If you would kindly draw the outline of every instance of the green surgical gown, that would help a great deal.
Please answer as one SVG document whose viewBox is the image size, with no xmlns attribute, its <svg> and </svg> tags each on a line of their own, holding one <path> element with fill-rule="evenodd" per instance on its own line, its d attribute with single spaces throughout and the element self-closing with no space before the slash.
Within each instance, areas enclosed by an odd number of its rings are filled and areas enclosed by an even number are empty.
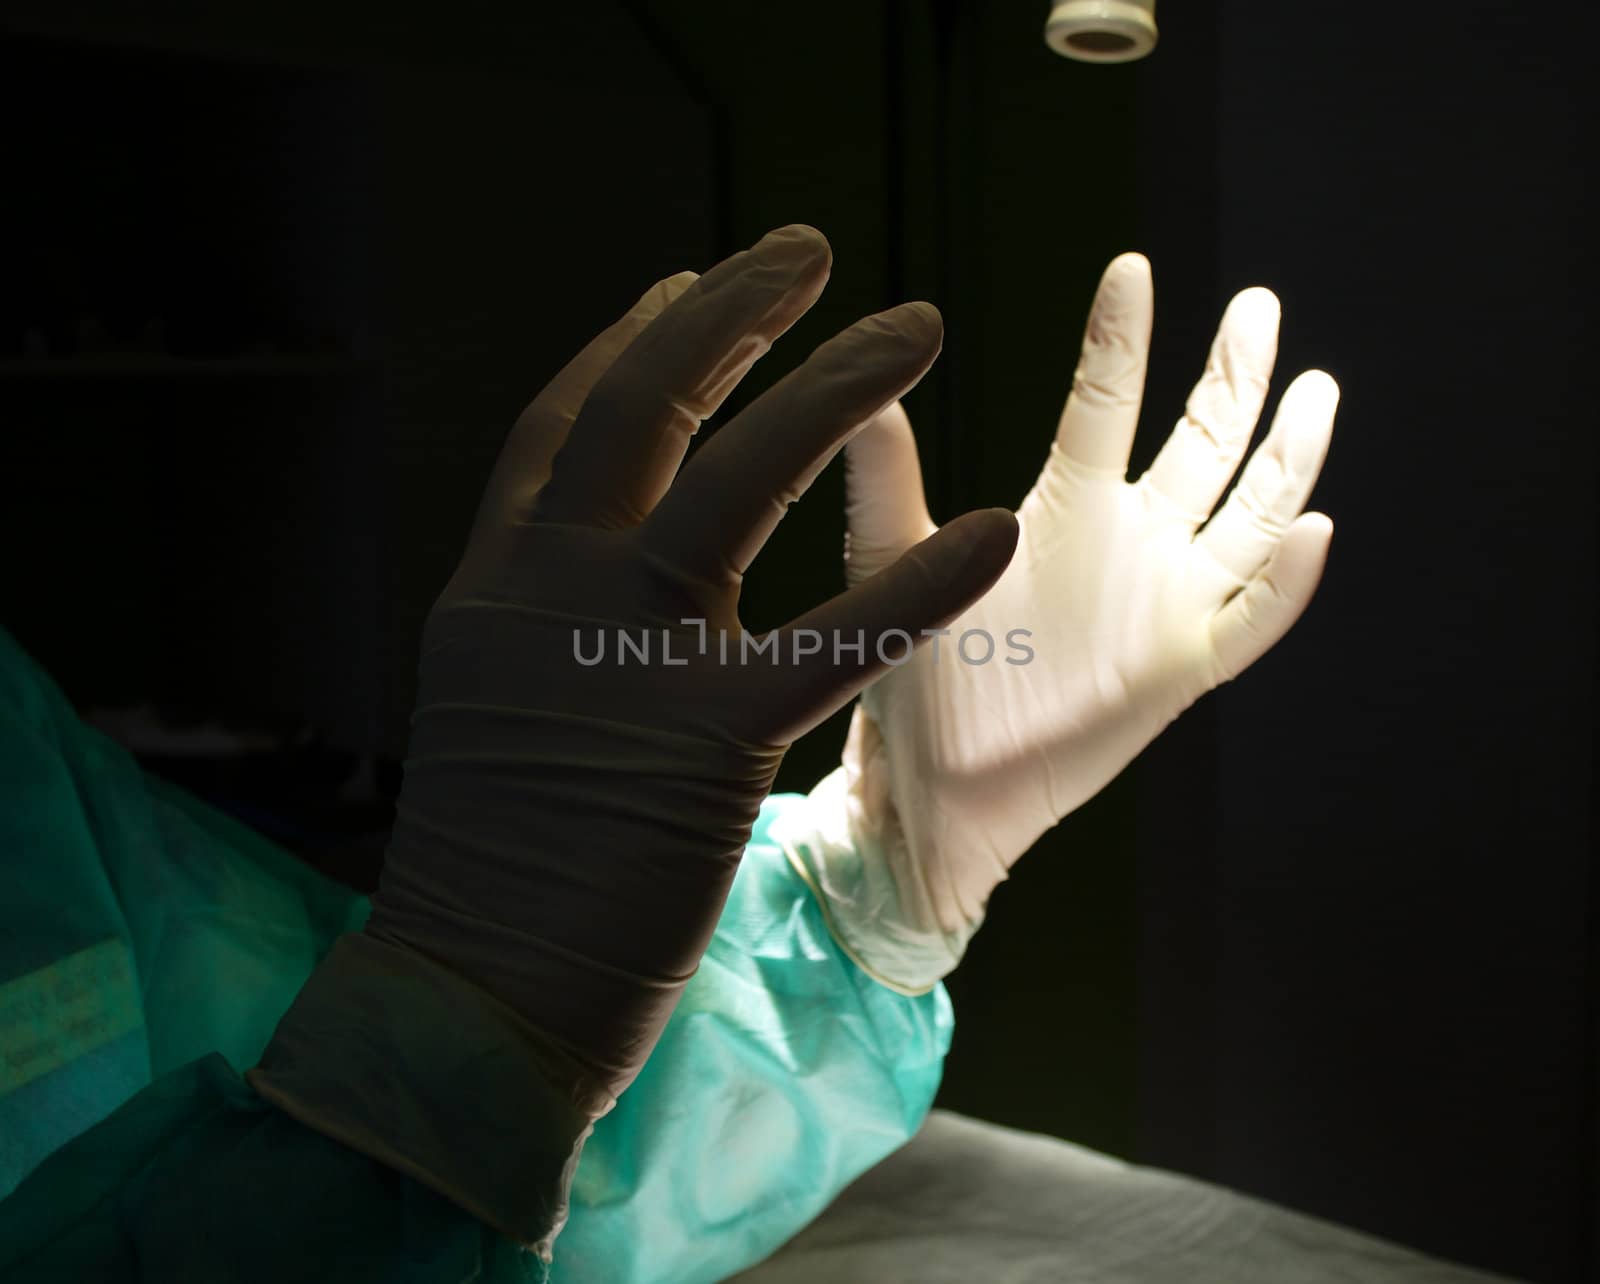
<svg viewBox="0 0 1600 1284">
<path fill-rule="evenodd" d="M 7 1281 L 123 1280 L 456 1282 L 546 1279 L 546 1265 L 425 1186 L 304 1126 L 262 1101 L 244 1081 L 297 992 L 337 937 L 364 922 L 368 903 L 194 798 L 143 772 L 125 751 L 80 722 L 48 677 L 0 630 L 0 1277 Z M 944 989 L 909 998 L 874 983 L 838 950 L 810 893 L 767 832 L 783 809 L 807 806 L 802 796 L 773 796 L 763 808 L 713 942 L 644 1072 L 589 1139 L 571 1189 L 571 1219 L 556 1241 L 551 1279 L 560 1284 L 716 1281 L 763 1258 L 815 1217 L 846 1184 L 913 1135 L 931 1105 L 953 1024 Z"/>
</svg>

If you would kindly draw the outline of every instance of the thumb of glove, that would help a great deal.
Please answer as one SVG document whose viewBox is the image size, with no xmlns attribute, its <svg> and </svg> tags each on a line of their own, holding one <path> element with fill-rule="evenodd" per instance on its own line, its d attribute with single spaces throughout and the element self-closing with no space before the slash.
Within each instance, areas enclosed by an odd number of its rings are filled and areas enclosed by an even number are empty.
<svg viewBox="0 0 1600 1284">
<path fill-rule="evenodd" d="M 847 444 L 845 455 L 847 527 L 845 555 L 846 582 L 851 587 L 872 577 L 938 529 L 928 513 L 914 435 L 906 413 L 898 400 L 888 406 Z"/>
</svg>

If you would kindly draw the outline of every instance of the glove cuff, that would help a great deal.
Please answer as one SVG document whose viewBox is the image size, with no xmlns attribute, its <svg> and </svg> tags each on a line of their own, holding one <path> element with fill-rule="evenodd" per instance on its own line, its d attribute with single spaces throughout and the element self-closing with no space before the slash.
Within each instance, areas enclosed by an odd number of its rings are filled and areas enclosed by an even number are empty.
<svg viewBox="0 0 1600 1284">
<path fill-rule="evenodd" d="M 894 871 L 912 868 L 897 823 L 865 806 L 858 777 L 843 765 L 820 782 L 802 804 L 785 810 L 768 832 L 814 895 L 833 938 L 845 954 L 870 977 L 896 992 L 913 997 L 928 992 L 958 964 L 979 923 L 964 923 L 955 931 L 925 926 L 931 915 L 916 913 L 908 892 Z"/>
<path fill-rule="evenodd" d="M 359 933 L 343 935 L 303 987 L 247 1081 L 260 1096 L 307 1126 L 415 1179 L 549 1261 L 552 1241 L 567 1219 L 569 1187 L 594 1120 L 615 1104 L 568 1053 L 494 997 L 417 952 Z"/>
</svg>

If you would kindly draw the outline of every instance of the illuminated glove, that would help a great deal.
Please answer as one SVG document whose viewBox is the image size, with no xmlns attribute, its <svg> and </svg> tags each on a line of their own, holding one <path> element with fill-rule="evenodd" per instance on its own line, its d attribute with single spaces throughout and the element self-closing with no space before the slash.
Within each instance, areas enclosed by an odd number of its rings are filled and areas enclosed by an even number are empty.
<svg viewBox="0 0 1600 1284">
<path fill-rule="evenodd" d="M 1271 430 L 1220 510 L 1211 512 L 1240 463 L 1263 405 L 1276 353 L 1279 304 L 1265 289 L 1244 290 L 1229 306 L 1185 415 L 1145 476 L 1130 484 L 1125 475 L 1141 402 L 1153 311 L 1149 264 L 1128 253 L 1111 263 L 1097 292 L 1069 399 L 1042 474 L 1017 513 L 1021 531 L 1016 557 L 996 587 L 939 639 L 865 691 L 854 717 L 842 766 L 813 793 L 809 822 L 778 833 L 816 888 L 842 943 L 882 980 L 916 993 L 956 965 L 997 883 L 1040 835 L 1099 791 L 1196 698 L 1242 672 L 1286 633 L 1310 600 L 1324 565 L 1332 523 L 1304 508 L 1329 444 L 1338 387 L 1322 372 L 1303 373 L 1285 392 Z M 905 413 L 895 404 L 848 447 L 848 582 L 860 583 L 935 529 L 925 506 L 914 440 Z"/>
<path fill-rule="evenodd" d="M 845 703 L 881 669 L 872 645 L 841 652 L 811 639 L 924 628 L 955 617 L 995 581 L 1015 545 L 1015 519 L 1002 511 L 968 515 L 887 568 L 747 650 L 736 612 L 742 576 L 786 510 L 848 438 L 918 380 L 937 355 L 943 327 L 928 304 L 906 304 L 851 326 L 727 425 L 678 473 L 691 436 L 759 355 L 813 303 L 828 276 L 829 249 L 815 231 L 786 228 L 699 278 L 664 281 L 655 299 L 677 298 L 650 324 L 634 315 L 578 358 L 526 415 L 503 452 L 461 565 L 426 622 L 409 761 L 383 877 L 365 932 L 344 938 L 290 1011 L 251 1084 L 303 1121 L 428 1182 L 491 1224 L 548 1253 L 583 1136 L 641 1069 L 712 934 L 743 848 L 787 745 Z"/>
</svg>

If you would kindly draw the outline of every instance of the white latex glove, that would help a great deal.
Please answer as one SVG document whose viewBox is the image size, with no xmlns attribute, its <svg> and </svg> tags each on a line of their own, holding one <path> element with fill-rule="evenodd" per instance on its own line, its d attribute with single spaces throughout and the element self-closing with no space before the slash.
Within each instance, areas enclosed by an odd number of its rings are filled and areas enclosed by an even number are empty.
<svg viewBox="0 0 1600 1284">
<path fill-rule="evenodd" d="M 1285 634 L 1311 599 L 1323 568 L 1333 526 L 1324 515 L 1302 512 L 1327 450 L 1339 390 L 1324 372 L 1305 372 L 1286 390 L 1271 429 L 1220 511 L 1211 511 L 1238 468 L 1263 405 L 1276 354 L 1279 306 L 1269 290 L 1247 289 L 1230 303 L 1184 416 L 1145 476 L 1130 484 L 1125 477 L 1142 398 L 1152 317 L 1150 265 L 1141 254 L 1125 254 L 1110 264 L 1097 291 L 1072 389 L 1043 471 L 1017 514 L 1021 530 L 1017 554 L 1000 582 L 941 638 L 868 688 L 856 709 L 841 769 L 817 787 L 809 822 L 781 835 L 823 902 L 841 942 L 880 979 L 910 992 L 926 988 L 956 964 L 994 888 L 1040 835 L 1099 791 L 1196 698 L 1242 672 Z M 847 579 L 859 583 L 932 531 L 909 421 L 896 403 L 847 448 L 849 524 Z M 955 645 L 965 630 L 982 630 L 995 640 L 995 659 L 979 666 L 963 662 Z M 1006 641 L 1019 628 L 1032 659 Z M 977 659 L 986 645 L 973 636 L 967 653 Z"/>
<path fill-rule="evenodd" d="M 818 606 L 767 639 L 779 649 L 741 663 L 738 600 L 743 575 L 783 516 L 842 444 L 921 377 L 938 353 L 943 325 L 928 304 L 905 304 L 852 325 L 727 424 L 680 470 L 691 436 L 762 353 L 813 303 L 828 276 L 830 249 L 817 231 L 787 227 L 698 278 L 672 278 L 567 368 L 519 425 L 502 454 L 464 557 L 425 626 L 410 750 L 382 881 L 364 930 L 342 938 L 300 995 L 250 1079 L 256 1091 L 309 1125 L 423 1180 L 499 1229 L 548 1254 L 584 1134 L 640 1071 L 712 935 L 755 819 L 788 744 L 846 703 L 882 668 L 871 646 L 841 655 L 822 639 L 924 627 L 954 618 L 995 582 L 1013 550 L 1017 524 L 1004 510 L 966 515 L 881 574 Z"/>
</svg>

